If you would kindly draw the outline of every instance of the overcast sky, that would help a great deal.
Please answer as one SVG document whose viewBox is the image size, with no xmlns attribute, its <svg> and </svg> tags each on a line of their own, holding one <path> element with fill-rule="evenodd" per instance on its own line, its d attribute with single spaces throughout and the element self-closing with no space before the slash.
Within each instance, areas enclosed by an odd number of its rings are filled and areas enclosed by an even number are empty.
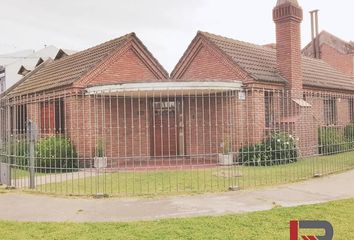
<svg viewBox="0 0 354 240">
<path fill-rule="evenodd" d="M 2 30 L 0 41 L 0 54 L 25 49 L 39 49 L 46 45 L 54 45 L 60 48 L 76 50 L 82 50 L 130 32 L 135 32 L 159 61 L 167 70 L 171 71 L 198 30 L 206 31 L 245 41 L 260 44 L 275 42 L 274 25 L 272 18 L 272 10 L 277 0 L 143 0 L 1 0 L 1 10 L 0 19 Z M 308 11 L 315 9 L 320 9 L 320 28 L 328 31 L 346 40 L 354 40 L 353 24 L 354 20 L 354 2 L 350 0 L 299 0 L 299 4 L 303 7 L 305 18 L 302 25 L 303 46 L 310 40 L 310 21 Z"/>
</svg>

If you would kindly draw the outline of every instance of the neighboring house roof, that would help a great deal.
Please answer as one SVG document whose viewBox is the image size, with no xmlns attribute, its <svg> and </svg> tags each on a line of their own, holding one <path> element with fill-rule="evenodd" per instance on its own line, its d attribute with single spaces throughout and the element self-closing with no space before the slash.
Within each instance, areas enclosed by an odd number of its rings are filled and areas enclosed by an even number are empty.
<svg viewBox="0 0 354 240">
<path fill-rule="evenodd" d="M 26 57 L 20 62 L 19 63 L 23 68 L 29 71 L 32 71 L 35 67 L 39 65 L 39 61 L 40 63 L 49 58 L 54 59 L 60 54 L 61 58 L 65 56 L 70 55 L 69 53 L 65 53 L 65 51 L 54 46 L 48 46 Z"/>
<path fill-rule="evenodd" d="M 197 37 L 200 36 L 212 43 L 237 65 L 249 74 L 254 80 L 272 83 L 285 83 L 288 81 L 282 77 L 277 69 L 276 54 L 276 49 L 240 41 L 204 32 L 198 32 Z M 304 85 L 316 87 L 351 90 L 354 90 L 354 80 L 336 70 L 323 61 L 303 56 L 302 61 L 303 80 Z"/>
<path fill-rule="evenodd" d="M 25 75 L 29 72 L 35 69 L 36 67 L 37 66 L 44 61 L 43 58 L 39 57 L 28 57 L 30 58 L 25 58 L 17 63 L 17 65 L 20 65 L 20 67 L 18 70 L 17 74 L 24 76 Z M 44 59 L 47 59 L 52 57 L 44 57 Z"/>
<path fill-rule="evenodd" d="M 15 84 L 18 81 L 25 75 L 32 71 L 41 63 L 50 58 L 55 59 L 60 53 L 60 58 L 71 54 L 74 51 L 69 51 L 60 49 L 54 46 L 49 46 L 37 51 L 29 50 L 25 50 L 20 52 L 7 54 L 3 55 L 0 55 L 0 64 L 4 65 L 6 69 L 6 87 L 8 88 Z"/>
<path fill-rule="evenodd" d="M 354 54 L 354 43 L 345 41 L 330 33 L 326 31 L 323 31 L 314 39 L 319 41 L 319 45 L 321 46 L 324 44 L 326 44 L 331 47 L 343 54 Z M 312 40 L 302 51 L 304 55 L 311 57 L 313 57 L 313 45 Z"/>
<path fill-rule="evenodd" d="M 75 52 L 76 51 L 68 50 L 63 50 L 51 45 L 37 51 L 23 59 L 21 63 L 21 68 L 27 70 L 27 71 L 31 71 L 34 69 L 41 63 L 48 59 L 53 59 L 57 60 L 63 57 L 74 54 Z M 18 74 L 20 74 L 21 70 L 20 68 Z"/>
<path fill-rule="evenodd" d="M 168 78 L 168 74 L 158 62 L 135 35 L 135 33 L 131 33 L 126 35 L 99 45 L 55 61 L 49 63 L 39 71 L 24 80 L 15 88 L 11 90 L 10 95 L 39 92 L 52 89 L 56 89 L 70 86 L 84 77 L 93 71 L 102 63 L 109 59 L 112 55 L 118 52 L 125 44 L 134 39 L 136 41 L 143 47 L 145 51 L 158 67 L 164 78 Z"/>
<path fill-rule="evenodd" d="M 1 97 L 8 95 L 14 89 L 22 83 L 26 81 L 29 78 L 35 74 L 43 68 L 53 61 L 53 60 L 49 58 L 50 59 L 48 59 L 42 63 L 36 68 L 32 71 L 30 72 L 19 81 L 18 81 L 10 87 L 6 89 L 7 90 L 0 94 L 0 98 Z"/>
</svg>

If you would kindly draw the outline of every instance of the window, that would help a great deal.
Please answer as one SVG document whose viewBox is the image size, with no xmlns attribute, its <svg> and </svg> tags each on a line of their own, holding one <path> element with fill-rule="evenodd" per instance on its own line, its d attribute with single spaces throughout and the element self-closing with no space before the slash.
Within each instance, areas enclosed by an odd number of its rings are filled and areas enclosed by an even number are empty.
<svg viewBox="0 0 354 240">
<path fill-rule="evenodd" d="M 57 100 L 50 102 L 45 102 L 41 103 L 41 132 L 44 133 L 50 134 L 51 133 L 64 133 L 65 127 L 65 126 L 64 104 L 62 99 L 58 100 Z"/>
<path fill-rule="evenodd" d="M 324 100 L 324 114 L 325 124 L 328 125 L 336 125 L 337 123 L 337 116 L 336 99 L 332 97 Z"/>
<path fill-rule="evenodd" d="M 349 99 L 349 108 L 350 122 L 353 123 L 354 123 L 354 99 L 350 98 L 352 99 Z"/>
<path fill-rule="evenodd" d="M 11 107 L 10 112 L 11 110 L 11 117 L 10 121 L 11 127 L 11 133 L 21 134 L 26 133 L 27 113 L 27 105 L 17 105 L 19 106 L 15 106 Z"/>
<path fill-rule="evenodd" d="M 271 92 L 265 92 L 264 95 L 265 114 L 265 126 L 268 128 L 272 126 L 274 121 L 274 117 L 273 100 L 273 93 Z"/>
</svg>

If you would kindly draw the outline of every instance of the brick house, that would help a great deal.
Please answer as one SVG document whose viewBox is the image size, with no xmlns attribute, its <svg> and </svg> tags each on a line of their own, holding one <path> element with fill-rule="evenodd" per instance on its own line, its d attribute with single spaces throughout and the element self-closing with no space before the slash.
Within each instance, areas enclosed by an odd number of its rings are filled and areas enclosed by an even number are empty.
<svg viewBox="0 0 354 240">
<path fill-rule="evenodd" d="M 337 37 L 332 34 L 325 31 L 323 31 L 316 37 L 315 41 L 319 43 L 319 55 L 318 57 L 336 69 L 349 76 L 354 77 L 354 42 L 347 42 Z M 303 50 L 303 54 L 310 57 L 315 57 L 315 52 L 313 44 L 309 43 Z"/>
<path fill-rule="evenodd" d="M 272 12 L 276 28 L 276 45 L 261 46 L 203 32 L 198 33 L 170 75 L 164 69 L 133 33 L 55 61 L 50 60 L 43 63 L 5 93 L 5 97 L 10 103 L 7 117 L 14 136 L 23 134 L 26 121 L 30 120 L 36 123 L 40 137 L 56 134 L 62 135 L 70 139 L 77 149 L 80 159 L 90 161 L 95 156 L 98 142 L 103 141 L 105 154 L 111 167 L 150 164 L 158 165 L 185 164 L 214 164 L 220 152 L 237 153 L 240 147 L 260 142 L 270 133 L 284 131 L 296 136 L 301 156 L 317 154 L 318 148 L 317 129 L 322 126 L 333 126 L 341 128 L 354 120 L 354 78 L 330 64 L 329 60 L 307 57 L 302 54 L 300 25 L 303 17 L 303 11 L 296 0 L 279 0 Z"/>
<path fill-rule="evenodd" d="M 103 142 L 104 154 L 108 159 L 110 167 L 125 166 L 137 163 L 142 164 L 153 159 L 155 164 L 166 164 L 165 158 L 169 159 L 168 163 L 177 160 L 170 159 L 181 156 L 206 153 L 207 149 L 194 149 L 192 141 L 201 141 L 205 145 L 209 140 L 208 149 L 215 153 L 218 145 L 210 135 L 218 132 L 214 129 L 209 129 L 202 138 L 193 132 L 193 128 L 201 128 L 196 112 L 199 112 L 199 96 L 207 93 L 217 95 L 222 92 L 241 89 L 241 83 L 233 82 L 214 81 L 201 83 L 197 81 L 181 82 L 170 81 L 168 74 L 137 37 L 132 33 L 127 35 L 66 57 L 58 60 L 48 60 L 27 75 L 18 83 L 6 91 L 3 97 L 8 106 L 6 116 L 1 117 L 11 130 L 7 132 L 7 139 L 19 140 L 25 137 L 27 121 L 35 122 L 38 137 L 43 138 L 54 135 L 59 135 L 69 139 L 75 147 L 82 162 L 92 164 L 92 160 L 98 152 L 98 145 Z M 221 104 L 222 100 L 215 98 L 212 104 Z M 218 121 L 221 128 L 226 130 L 221 119 L 212 121 Z M 187 120 L 189 125 L 185 127 Z"/>
<path fill-rule="evenodd" d="M 94 154 L 96 142 L 102 138 L 106 143 L 106 148 L 115 148 L 114 155 L 120 154 L 120 150 L 105 135 L 103 125 L 107 123 L 101 118 L 106 110 L 110 112 L 111 120 L 118 124 L 117 115 L 122 114 L 121 109 L 128 109 L 125 113 L 125 117 L 135 121 L 137 117 L 136 113 L 128 112 L 130 104 L 145 104 L 143 100 L 139 102 L 133 98 L 127 99 L 116 98 L 115 107 L 111 105 L 109 111 L 103 107 L 108 105 L 106 97 L 85 97 L 85 89 L 93 86 L 142 82 L 158 82 L 168 79 L 168 74 L 137 37 L 132 33 L 97 46 L 57 60 L 49 60 L 43 63 L 5 93 L 6 97 L 12 104 L 8 118 L 11 126 L 11 135 L 19 135 L 25 133 L 25 124 L 29 119 L 37 125 L 40 137 L 56 134 L 63 135 L 71 139 L 81 157 L 86 158 Z M 133 131 L 125 126 L 112 126 L 111 131 L 126 127 L 127 131 L 123 135 L 113 131 L 110 136 L 126 139 L 133 139 Z M 133 151 L 131 146 L 124 155 L 128 156 Z M 126 107 L 120 107 L 124 100 Z"/>
<path fill-rule="evenodd" d="M 245 91 L 251 94 L 248 98 L 253 103 L 248 105 L 249 113 L 248 122 L 256 123 L 242 126 L 240 119 L 241 128 L 247 129 L 246 135 L 252 134 L 252 138 L 248 136 L 246 142 L 254 143 L 263 139 L 267 132 L 276 129 L 284 129 L 292 132 L 300 139 L 299 144 L 304 155 L 316 153 L 317 149 L 310 146 L 317 146 L 317 127 L 323 125 L 333 125 L 344 126 L 353 121 L 353 105 L 352 101 L 354 86 L 354 80 L 352 74 L 350 77 L 353 55 L 349 55 L 339 63 L 335 60 L 339 66 L 334 66 L 329 59 L 331 54 L 323 50 L 323 59 L 303 56 L 301 49 L 301 35 L 300 26 L 303 16 L 303 11 L 296 0 L 279 0 L 273 11 L 273 17 L 276 27 L 276 44 L 261 46 L 240 41 L 204 32 L 198 32 L 196 36 L 171 74 L 171 78 L 182 81 L 187 80 L 223 80 L 228 81 L 241 80 Z M 280 105 L 284 105 L 285 100 L 287 103 L 287 108 L 294 109 L 287 114 L 286 110 L 279 110 Z M 288 91 L 284 100 L 284 96 L 276 96 L 277 90 Z M 349 75 L 339 72 L 342 68 Z M 245 142 L 245 136 L 243 136 L 241 142 Z"/>
</svg>

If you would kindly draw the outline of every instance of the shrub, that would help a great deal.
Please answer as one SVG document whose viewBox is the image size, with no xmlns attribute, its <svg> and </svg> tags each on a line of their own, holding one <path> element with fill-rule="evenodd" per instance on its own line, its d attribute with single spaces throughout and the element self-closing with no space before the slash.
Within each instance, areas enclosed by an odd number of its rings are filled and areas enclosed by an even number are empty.
<svg viewBox="0 0 354 240">
<path fill-rule="evenodd" d="M 267 151 L 270 155 L 270 159 L 272 160 L 272 165 L 276 164 L 276 165 L 293 163 L 297 161 L 298 154 L 296 144 L 296 142 L 293 136 L 289 134 L 282 132 L 278 133 L 276 133 L 270 136 L 265 142 L 266 148 L 267 146 Z"/>
<path fill-rule="evenodd" d="M 346 145 L 347 149 L 345 150 L 353 150 L 354 148 L 354 124 L 352 123 L 350 124 L 349 124 L 345 127 L 344 131 L 344 135 L 346 139 L 347 143 Z"/>
<path fill-rule="evenodd" d="M 352 142 L 354 139 L 354 124 L 350 124 L 346 126 L 344 130 L 344 134 L 346 138 L 349 142 Z"/>
<path fill-rule="evenodd" d="M 348 149 L 348 144 L 344 136 L 339 129 L 335 128 L 325 127 L 321 128 L 319 128 L 318 133 L 318 137 L 319 153 L 325 155 L 329 155 L 342 152 Z"/>
<path fill-rule="evenodd" d="M 54 136 L 39 140 L 36 147 L 37 166 L 40 171 L 49 171 L 51 172 L 55 171 L 66 172 L 74 171 L 79 167 L 75 159 L 77 155 L 75 148 L 71 142 L 67 139 L 62 137 Z"/>
<path fill-rule="evenodd" d="M 283 132 L 273 134 L 262 142 L 262 143 L 250 145 L 242 148 L 239 151 L 239 155 L 238 159 L 243 165 L 252 166 L 266 166 L 286 164 L 296 162 L 298 157 L 296 143 L 294 138 L 290 135 Z"/>
<path fill-rule="evenodd" d="M 265 166 L 269 161 L 269 154 L 266 153 L 266 149 L 265 144 L 261 143 L 259 144 L 255 144 L 246 146 L 240 149 L 239 152 L 238 160 L 245 165 L 250 166 Z"/>
</svg>

